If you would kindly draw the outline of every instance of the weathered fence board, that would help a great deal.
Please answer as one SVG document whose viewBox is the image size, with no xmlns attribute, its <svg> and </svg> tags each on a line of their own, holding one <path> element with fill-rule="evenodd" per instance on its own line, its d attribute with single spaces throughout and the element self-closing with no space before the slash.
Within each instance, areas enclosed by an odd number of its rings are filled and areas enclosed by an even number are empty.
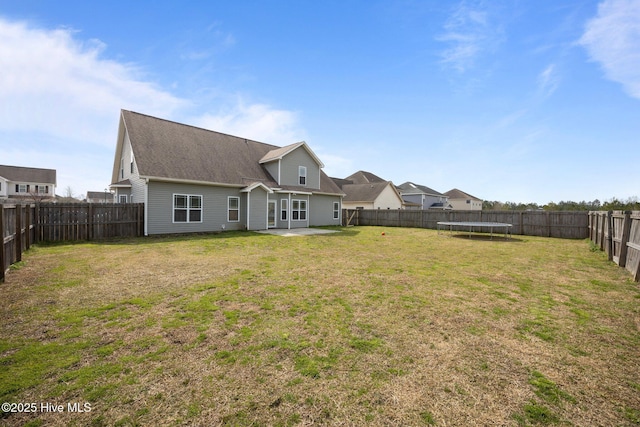
<svg viewBox="0 0 640 427">
<path fill-rule="evenodd" d="M 2 238 L 0 249 L 0 281 L 4 281 L 5 274 L 10 265 L 21 261 L 22 253 L 30 248 L 31 244 L 41 241 L 55 242 L 60 241 L 90 240 L 120 237 L 136 237 L 144 235 L 144 204 L 50 204 L 17 205 L 0 204 L 0 230 Z"/>
<path fill-rule="evenodd" d="M 512 234 L 552 237 L 583 239 L 589 237 L 589 217 L 587 212 L 543 211 L 487 211 L 425 210 L 367 210 L 361 209 L 359 210 L 345 210 L 342 217 L 346 219 L 344 225 L 368 225 L 409 227 L 437 229 L 437 222 L 441 221 L 452 222 L 497 222 L 513 224 Z"/>
<path fill-rule="evenodd" d="M 0 235 L 2 238 L 0 248 L 0 282 L 4 280 L 6 272 L 11 265 L 22 260 L 22 253 L 29 249 L 35 238 L 33 219 L 35 214 L 35 205 L 14 205 L 2 204 L 0 207 Z"/>
<path fill-rule="evenodd" d="M 606 252 L 610 260 L 622 267 L 626 268 L 632 275 L 635 281 L 640 281 L 640 211 L 593 211 L 589 213 L 589 237 L 592 242 Z"/>
</svg>

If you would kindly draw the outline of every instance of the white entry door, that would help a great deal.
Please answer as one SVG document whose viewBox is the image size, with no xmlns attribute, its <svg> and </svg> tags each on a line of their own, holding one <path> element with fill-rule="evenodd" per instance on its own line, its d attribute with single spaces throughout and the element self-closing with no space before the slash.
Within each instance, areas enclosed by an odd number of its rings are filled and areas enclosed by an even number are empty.
<svg viewBox="0 0 640 427">
<path fill-rule="evenodd" d="M 268 228 L 272 228 L 276 227 L 276 201 L 268 201 L 268 220 L 267 224 Z"/>
</svg>

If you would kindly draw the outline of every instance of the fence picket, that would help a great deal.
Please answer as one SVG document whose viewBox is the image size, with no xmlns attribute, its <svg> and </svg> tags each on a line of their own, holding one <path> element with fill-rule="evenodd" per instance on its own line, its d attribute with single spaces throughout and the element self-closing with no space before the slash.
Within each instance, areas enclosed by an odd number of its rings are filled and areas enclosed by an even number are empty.
<svg viewBox="0 0 640 427">
<path fill-rule="evenodd" d="M 47 241 L 51 242 L 100 239 L 122 237 L 138 237 L 143 235 L 144 227 L 143 204 L 116 204 L 112 205 L 74 204 L 57 204 L 48 203 L 27 205 L 0 204 L 0 278 L 0 282 L 4 282 L 6 272 L 10 265 L 21 260 L 22 252 L 28 250 L 32 244 L 41 241 Z"/>
</svg>

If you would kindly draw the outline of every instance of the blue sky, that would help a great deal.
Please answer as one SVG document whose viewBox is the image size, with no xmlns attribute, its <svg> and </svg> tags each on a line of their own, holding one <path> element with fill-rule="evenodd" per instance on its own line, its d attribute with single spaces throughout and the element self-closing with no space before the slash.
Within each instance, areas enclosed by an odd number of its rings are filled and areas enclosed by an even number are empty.
<svg viewBox="0 0 640 427">
<path fill-rule="evenodd" d="M 283 146 L 305 139 L 324 163 L 328 175 L 342 177 L 363 169 L 399 184 L 409 180 L 445 192 L 455 187 L 485 200 L 540 203 L 634 197 L 640 195 L 640 0 L 442 1 L 195 1 L 111 2 L 0 0 L 0 164 L 53 168 L 58 170 L 58 195 L 70 186 L 76 195 L 103 190 L 110 182 L 120 109 L 126 109 Z"/>
</svg>

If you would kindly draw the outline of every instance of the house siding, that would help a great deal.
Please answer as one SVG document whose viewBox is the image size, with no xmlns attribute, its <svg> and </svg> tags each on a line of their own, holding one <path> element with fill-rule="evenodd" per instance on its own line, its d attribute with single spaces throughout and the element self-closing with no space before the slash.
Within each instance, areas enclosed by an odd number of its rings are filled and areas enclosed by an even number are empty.
<svg viewBox="0 0 640 427">
<path fill-rule="evenodd" d="M 390 183 L 379 195 L 374 202 L 373 209 L 402 209 L 402 200 L 394 189 Z"/>
<path fill-rule="evenodd" d="M 320 167 L 302 145 L 282 158 L 280 171 L 281 175 L 280 180 L 280 185 L 298 186 L 298 166 L 304 166 L 307 168 L 306 183 L 306 187 L 310 189 L 320 189 Z"/>
<path fill-rule="evenodd" d="M 279 164 L 280 162 L 277 160 L 264 164 L 265 169 L 266 169 L 276 182 L 279 182 L 280 177 L 279 176 L 279 170 L 278 172 Z"/>
<path fill-rule="evenodd" d="M 246 228 L 246 195 L 239 192 L 240 188 L 195 185 L 189 184 L 171 183 L 151 181 L 148 184 L 148 202 L 147 234 L 185 233 L 196 232 L 209 232 L 227 230 L 240 230 Z M 202 195 L 202 223 L 173 223 L 173 194 Z M 231 222 L 227 221 L 228 213 L 228 199 L 231 196 L 240 198 L 239 222 Z"/>
<path fill-rule="evenodd" d="M 267 207 L 268 193 L 262 188 L 257 188 L 245 195 L 245 200 L 249 199 L 247 204 L 246 202 L 244 207 L 249 206 L 250 211 L 249 216 L 249 221 L 247 229 L 252 230 L 262 230 L 267 229 Z"/>
<path fill-rule="evenodd" d="M 340 203 L 342 199 L 338 196 L 318 195 L 313 195 L 310 199 L 310 205 L 309 222 L 311 226 L 323 226 L 334 225 L 338 226 L 341 225 L 341 215 L 342 207 Z M 337 220 L 333 218 L 333 202 L 339 202 L 338 216 Z"/>
</svg>

